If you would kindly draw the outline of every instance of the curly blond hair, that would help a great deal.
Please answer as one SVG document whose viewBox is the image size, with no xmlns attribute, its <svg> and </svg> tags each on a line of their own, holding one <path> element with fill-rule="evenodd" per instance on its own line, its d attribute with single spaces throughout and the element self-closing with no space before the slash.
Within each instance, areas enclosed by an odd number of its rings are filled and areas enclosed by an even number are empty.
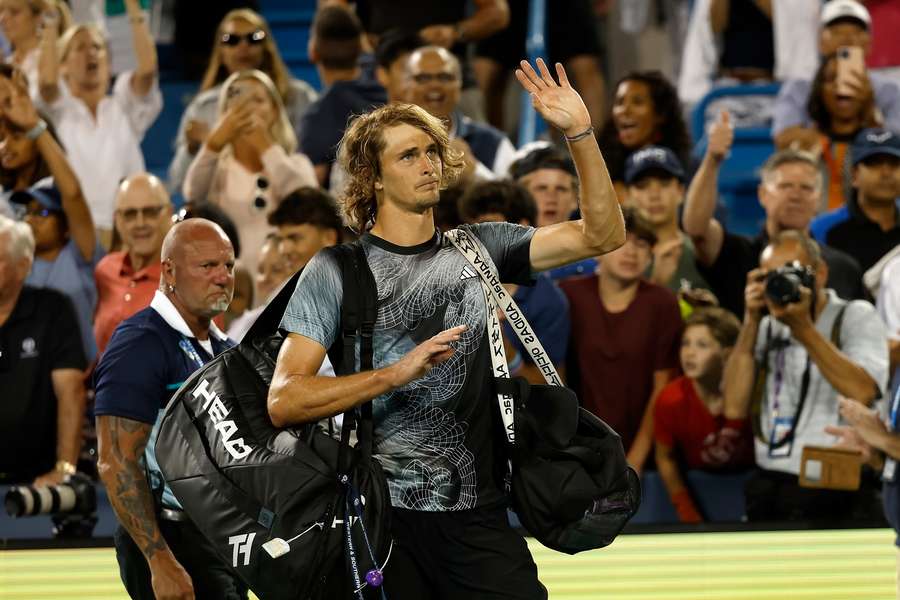
<svg viewBox="0 0 900 600">
<path fill-rule="evenodd" d="M 451 147 L 447 129 L 443 122 L 420 107 L 409 104 L 390 104 L 359 116 L 349 125 L 339 145 L 338 160 L 347 175 L 348 179 L 339 200 L 348 225 L 358 233 L 362 233 L 371 227 L 374 222 L 377 208 L 374 186 L 375 182 L 381 175 L 380 157 L 385 148 L 383 132 L 386 128 L 403 124 L 411 125 L 427 133 L 436 143 L 442 166 L 440 189 L 445 189 L 454 182 L 463 169 L 464 164 L 461 153 Z"/>
</svg>

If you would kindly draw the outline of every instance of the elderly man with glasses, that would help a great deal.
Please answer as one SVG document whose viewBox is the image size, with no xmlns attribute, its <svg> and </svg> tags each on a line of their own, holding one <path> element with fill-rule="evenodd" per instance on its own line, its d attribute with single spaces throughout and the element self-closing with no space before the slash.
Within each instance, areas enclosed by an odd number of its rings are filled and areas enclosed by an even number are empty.
<svg viewBox="0 0 900 600">
<path fill-rule="evenodd" d="M 114 220 L 116 232 L 122 244 L 122 250 L 108 254 L 98 264 L 95 273 L 98 301 L 94 318 L 94 334 L 99 354 L 103 352 L 113 332 L 119 323 L 149 305 L 158 286 L 161 266 L 160 253 L 162 242 L 172 223 L 172 205 L 164 184 L 155 176 L 141 172 L 126 179 L 121 184 L 117 194 Z"/>
</svg>

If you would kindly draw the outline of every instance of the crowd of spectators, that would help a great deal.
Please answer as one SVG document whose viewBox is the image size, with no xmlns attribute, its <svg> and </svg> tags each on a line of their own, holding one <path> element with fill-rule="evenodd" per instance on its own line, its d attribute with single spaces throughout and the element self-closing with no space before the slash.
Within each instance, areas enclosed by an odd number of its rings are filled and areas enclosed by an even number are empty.
<svg viewBox="0 0 900 600">
<path fill-rule="evenodd" d="M 698 0 L 694 5 L 679 79 L 647 69 L 628 73 L 607 90 L 596 19 L 605 2 L 548 2 L 548 56 L 564 64 L 587 106 L 627 223 L 627 242 L 609 254 L 536 275 L 533 287 L 509 286 L 561 374 L 583 404 L 619 432 L 630 463 L 639 473 L 658 472 L 680 520 L 695 523 L 706 519 L 685 472 L 746 473 L 746 517 L 752 520 L 880 520 L 876 470 L 867 465 L 859 492 L 836 492 L 798 486 L 803 446 L 860 445 L 850 426 L 869 423 L 853 404 L 893 417 L 891 381 L 900 357 L 900 44 L 869 12 L 896 23 L 897 3 L 847 0 Z M 204 75 L 181 118 L 166 181 L 146 172 L 139 144 L 162 110 L 157 49 L 139 0 L 124 0 L 135 64 L 113 76 L 105 28 L 75 20 L 62 0 L 0 0 L 0 28 L 9 49 L 0 70 L 0 431 L 0 482 L 57 482 L 77 468 L 82 422 L 92 411 L 92 370 L 121 322 L 149 305 L 161 284 L 160 248 L 172 224 L 201 215 L 221 225 L 237 256 L 234 302 L 216 323 L 238 342 L 276 290 L 320 249 L 353 237 L 338 202 L 347 177 L 337 162 L 340 138 L 351 117 L 383 103 L 413 102 L 444 121 L 465 165 L 459 180 L 443 193 L 435 220 L 443 230 L 464 223 L 504 221 L 540 228 L 578 217 L 576 167 L 551 131 L 539 142 L 517 145 L 506 119 L 506 74 L 524 54 L 527 1 L 422 2 L 409 0 L 320 1 L 310 31 L 308 53 L 323 86 L 319 91 L 290 73 L 266 19 L 249 7 L 229 11 L 217 26 Z M 739 235 L 724 217 L 717 189 L 742 126 L 771 126 L 772 153 L 760 168 L 757 192 L 765 222 L 754 237 Z M 735 83 L 781 83 L 761 117 L 747 118 L 747 103 L 708 119 L 702 147 L 690 136 L 685 116 L 706 91 Z M 538 384 L 541 375 L 507 325 L 504 334 L 511 371 Z M 802 283 L 798 297 L 781 303 L 766 292 L 767 275 L 787 269 Z M 795 20 L 797 57 L 777 50 L 790 18 Z M 849 47 L 868 57 L 868 66 L 846 62 Z"/>
</svg>

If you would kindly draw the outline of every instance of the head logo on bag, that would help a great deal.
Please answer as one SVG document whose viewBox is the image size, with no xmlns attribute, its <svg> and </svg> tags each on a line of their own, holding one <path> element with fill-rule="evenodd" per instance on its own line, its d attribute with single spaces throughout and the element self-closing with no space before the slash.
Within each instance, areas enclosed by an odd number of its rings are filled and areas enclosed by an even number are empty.
<svg viewBox="0 0 900 600">
<path fill-rule="evenodd" d="M 248 534 L 240 534 L 229 537 L 229 543 L 233 549 L 232 567 L 238 567 L 239 554 L 243 556 L 243 566 L 249 565 L 253 541 L 257 532 L 252 532 Z"/>
<path fill-rule="evenodd" d="M 225 420 L 230 411 L 225 406 L 217 394 L 209 388 L 209 382 L 204 378 L 191 393 L 195 399 L 202 395 L 205 399 L 202 410 L 208 414 L 215 428 L 221 434 L 221 442 L 228 453 L 235 459 L 245 458 L 253 449 L 244 443 L 244 438 L 230 439 L 238 430 L 237 426 L 233 420 Z"/>
</svg>

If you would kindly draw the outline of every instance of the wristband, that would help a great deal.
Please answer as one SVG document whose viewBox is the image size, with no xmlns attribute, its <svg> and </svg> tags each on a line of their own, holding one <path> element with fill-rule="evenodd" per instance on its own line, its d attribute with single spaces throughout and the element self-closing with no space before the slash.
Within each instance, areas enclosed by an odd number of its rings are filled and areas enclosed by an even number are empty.
<svg viewBox="0 0 900 600">
<path fill-rule="evenodd" d="M 25 133 L 26 138 L 32 141 L 34 141 L 47 130 L 47 123 L 43 119 L 39 119 L 36 125 L 30 129 Z"/>
<path fill-rule="evenodd" d="M 593 127 L 589 126 L 586 130 L 580 133 L 573 136 L 564 135 L 565 139 L 569 142 L 573 142 L 578 141 L 586 137 L 587 137 L 593 133 Z"/>
</svg>

